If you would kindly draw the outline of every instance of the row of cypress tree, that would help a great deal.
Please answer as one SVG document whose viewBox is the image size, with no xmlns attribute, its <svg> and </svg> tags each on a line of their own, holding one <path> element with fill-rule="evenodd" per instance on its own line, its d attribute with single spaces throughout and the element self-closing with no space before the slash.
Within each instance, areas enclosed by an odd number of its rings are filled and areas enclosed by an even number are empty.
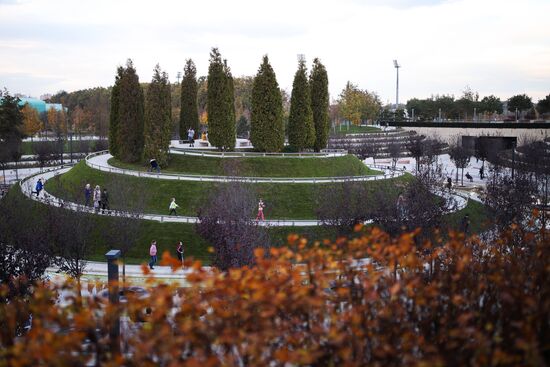
<svg viewBox="0 0 550 367">
<path fill-rule="evenodd" d="M 132 60 L 128 60 L 125 67 L 118 67 L 114 85 L 111 94 L 111 102 L 109 136 L 109 148 L 112 155 L 124 162 L 136 162 L 146 159 L 154 158 L 162 165 L 167 163 L 171 132 L 171 98 L 170 85 L 167 73 L 162 71 L 159 65 L 155 67 L 152 80 L 145 95 L 134 66 Z"/>
<path fill-rule="evenodd" d="M 134 162 L 154 158 L 162 165 L 167 164 L 171 130 L 171 99 L 168 75 L 156 66 L 145 97 L 132 61 L 128 60 L 126 66 L 118 68 L 111 96 L 110 126 L 109 137 L 111 154 L 125 162 Z M 329 113 L 328 76 L 324 66 L 316 57 L 309 78 L 304 60 L 300 60 L 294 77 L 288 126 L 288 139 L 290 147 L 299 151 L 312 148 L 318 151 L 327 145 L 329 126 Z M 276 76 L 267 56 L 265 56 L 254 79 L 251 100 L 251 142 L 258 151 L 277 152 L 284 148 L 285 134 L 282 99 Z M 234 150 L 236 133 L 233 78 L 229 66 L 216 47 L 211 50 L 207 84 L 207 107 L 209 143 L 223 150 Z M 185 64 L 181 90 L 180 136 L 186 136 L 186 132 L 191 126 L 198 134 L 199 122 L 197 100 L 198 87 L 195 64 L 190 58 Z"/>
<path fill-rule="evenodd" d="M 300 151 L 311 147 L 317 151 L 326 147 L 328 139 L 329 125 L 329 108 L 328 77 L 324 65 L 316 58 L 313 63 L 313 67 L 308 79 L 305 61 L 301 59 L 298 65 L 298 69 L 294 77 L 288 125 L 288 137 L 289 145 L 294 149 Z M 263 61 L 254 80 L 252 95 L 251 132 L 251 142 L 257 150 L 277 152 L 283 150 L 285 133 L 284 129 L 282 99 L 274 71 L 269 63 L 268 57 L 264 56 Z"/>
</svg>

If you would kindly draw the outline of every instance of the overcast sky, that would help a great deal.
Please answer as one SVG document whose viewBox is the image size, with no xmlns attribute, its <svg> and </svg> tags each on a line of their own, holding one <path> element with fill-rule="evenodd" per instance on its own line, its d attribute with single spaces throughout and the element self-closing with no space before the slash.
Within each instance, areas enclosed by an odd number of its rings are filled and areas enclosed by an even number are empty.
<svg viewBox="0 0 550 367">
<path fill-rule="evenodd" d="M 199 76 L 207 74 L 210 47 L 218 47 L 236 76 L 255 74 L 264 54 L 268 54 L 280 85 L 290 92 L 298 54 L 304 54 L 309 67 L 314 57 L 319 57 L 328 70 L 331 98 L 336 98 L 348 80 L 380 95 L 383 102 L 395 102 L 395 71 L 392 60 L 397 59 L 402 66 L 400 70 L 400 102 L 412 97 L 424 98 L 434 94 L 453 94 L 458 97 L 467 85 L 482 95 L 494 94 L 506 100 L 513 94 L 526 93 L 536 101 L 550 93 L 550 0 L 544 0 L 279 0 L 275 1 L 247 0 L 144 1 L 130 0 L 0 0 L 0 88 L 5 87 L 11 92 L 38 96 L 44 93 L 112 85 L 117 66 L 132 58 L 142 81 L 149 81 L 156 62 L 169 73 L 172 83 L 188 58 L 192 58 L 197 65 Z"/>
</svg>

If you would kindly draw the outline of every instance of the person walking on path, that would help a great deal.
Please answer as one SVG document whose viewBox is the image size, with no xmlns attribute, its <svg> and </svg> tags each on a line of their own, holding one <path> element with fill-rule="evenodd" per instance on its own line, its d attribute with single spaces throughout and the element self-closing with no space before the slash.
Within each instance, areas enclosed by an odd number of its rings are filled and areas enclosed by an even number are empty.
<svg viewBox="0 0 550 367">
<path fill-rule="evenodd" d="M 97 213 L 99 211 L 101 204 L 101 190 L 99 185 L 96 185 L 96 186 L 93 192 L 94 211 Z"/>
<path fill-rule="evenodd" d="M 35 188 L 35 192 L 37 197 L 39 197 L 40 193 L 43 189 L 43 185 L 42 178 L 40 178 L 37 182 Z"/>
<path fill-rule="evenodd" d="M 92 197 L 92 191 L 91 186 L 89 183 L 85 185 L 85 191 L 84 189 L 85 199 L 85 206 L 89 206 L 90 205 L 90 201 Z"/>
<path fill-rule="evenodd" d="M 109 198 L 108 193 L 106 188 L 104 188 L 102 193 L 101 194 L 101 203 L 102 215 L 105 211 L 105 210 L 109 211 Z"/>
<path fill-rule="evenodd" d="M 179 242 L 176 249 L 177 254 L 177 258 L 183 263 L 184 259 L 184 252 L 183 245 L 182 241 L 179 241 Z"/>
<path fill-rule="evenodd" d="M 483 165 L 479 170 L 479 176 L 482 181 L 484 178 L 484 170 Z"/>
<path fill-rule="evenodd" d="M 180 207 L 179 206 L 176 202 L 176 199 L 174 198 L 173 197 L 169 206 L 169 215 L 172 215 L 172 213 L 177 216 L 176 209 Z"/>
<path fill-rule="evenodd" d="M 151 244 L 149 252 L 150 256 L 150 260 L 149 265 L 150 269 L 154 269 L 154 265 L 156 264 L 157 260 L 157 249 L 156 242 L 154 239 Z"/>
<path fill-rule="evenodd" d="M 191 127 L 190 127 L 187 132 L 188 133 L 189 147 L 194 147 L 194 138 L 195 132 L 193 128 Z"/>
<path fill-rule="evenodd" d="M 463 218 L 460 225 L 460 230 L 466 234 L 470 233 L 469 232 L 470 222 L 469 216 L 467 213 Z"/>
<path fill-rule="evenodd" d="M 160 175 L 160 166 L 159 166 L 157 161 L 154 158 L 150 160 L 150 167 L 148 171 L 149 172 L 153 172 L 154 170 L 158 172 Z"/>
<path fill-rule="evenodd" d="M 261 197 L 258 203 L 258 211 L 257 215 L 256 220 L 260 220 L 265 221 L 265 219 L 264 215 L 263 210 L 265 207 L 265 205 Z"/>
</svg>

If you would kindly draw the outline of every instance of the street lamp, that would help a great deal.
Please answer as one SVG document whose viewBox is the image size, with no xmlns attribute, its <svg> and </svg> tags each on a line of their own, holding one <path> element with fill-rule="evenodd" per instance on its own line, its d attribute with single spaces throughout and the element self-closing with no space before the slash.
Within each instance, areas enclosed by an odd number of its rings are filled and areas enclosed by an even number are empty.
<svg viewBox="0 0 550 367">
<path fill-rule="evenodd" d="M 398 105 L 399 87 L 399 68 L 402 67 L 398 64 L 397 60 L 393 60 L 394 67 L 396 68 L 396 105 L 395 109 L 397 110 L 398 109 Z"/>
</svg>

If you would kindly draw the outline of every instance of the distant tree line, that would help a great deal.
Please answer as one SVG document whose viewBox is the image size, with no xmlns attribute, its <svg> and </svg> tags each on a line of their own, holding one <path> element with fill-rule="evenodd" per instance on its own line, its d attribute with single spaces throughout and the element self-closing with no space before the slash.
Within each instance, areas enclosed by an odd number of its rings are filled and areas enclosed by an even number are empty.
<svg viewBox="0 0 550 367">
<path fill-rule="evenodd" d="M 440 119 L 445 120 L 451 119 L 468 121 L 471 120 L 490 119 L 504 113 L 504 101 L 493 95 L 486 96 L 481 99 L 478 93 L 466 88 L 461 97 L 456 99 L 450 95 L 438 95 L 423 99 L 413 98 L 407 101 L 405 108 L 409 118 L 413 118 L 417 121 L 431 121 Z M 519 94 L 513 96 L 506 101 L 506 108 L 510 115 L 518 113 L 517 119 L 534 119 L 546 116 L 550 113 L 550 94 L 541 100 L 535 105 L 530 97 L 525 94 Z M 402 113 L 394 117 L 397 119 L 404 118 L 404 114 Z"/>
</svg>

